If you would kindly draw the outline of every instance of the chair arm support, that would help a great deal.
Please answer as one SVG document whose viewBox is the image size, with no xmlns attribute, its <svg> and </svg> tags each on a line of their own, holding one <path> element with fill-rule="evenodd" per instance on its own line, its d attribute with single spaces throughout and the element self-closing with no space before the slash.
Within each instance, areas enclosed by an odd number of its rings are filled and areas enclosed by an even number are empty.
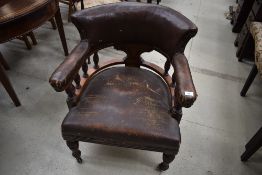
<svg viewBox="0 0 262 175">
<path fill-rule="evenodd" d="M 89 49 L 89 45 L 87 41 L 81 41 L 72 51 L 66 58 L 58 67 L 51 76 L 49 80 L 49 82 L 56 91 L 60 92 L 66 89 L 70 83 L 74 80 L 75 77 L 85 60 L 86 60 Z"/>
<path fill-rule="evenodd" d="M 193 104 L 197 97 L 197 94 L 193 82 L 190 70 L 187 59 L 184 55 L 185 54 L 177 54 L 173 57 L 172 64 L 174 68 L 174 76 L 176 85 L 175 88 L 175 96 L 176 100 L 181 107 L 185 107 L 188 108 L 193 105 Z"/>
</svg>

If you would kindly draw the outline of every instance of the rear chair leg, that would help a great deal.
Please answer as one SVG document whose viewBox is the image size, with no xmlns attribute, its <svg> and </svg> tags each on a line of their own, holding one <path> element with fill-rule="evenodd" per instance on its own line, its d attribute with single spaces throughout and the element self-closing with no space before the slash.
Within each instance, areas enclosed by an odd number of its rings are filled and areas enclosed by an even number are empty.
<svg viewBox="0 0 262 175">
<path fill-rule="evenodd" d="M 175 154 L 169 154 L 163 153 L 163 162 L 159 164 L 158 168 L 160 171 L 164 171 L 168 169 L 169 168 L 169 164 L 174 160 L 175 156 Z"/>
<path fill-rule="evenodd" d="M 77 141 L 66 141 L 66 143 L 69 148 L 72 152 L 72 156 L 75 157 L 78 163 L 82 163 L 81 155 L 81 151 L 79 149 L 79 142 Z"/>
</svg>

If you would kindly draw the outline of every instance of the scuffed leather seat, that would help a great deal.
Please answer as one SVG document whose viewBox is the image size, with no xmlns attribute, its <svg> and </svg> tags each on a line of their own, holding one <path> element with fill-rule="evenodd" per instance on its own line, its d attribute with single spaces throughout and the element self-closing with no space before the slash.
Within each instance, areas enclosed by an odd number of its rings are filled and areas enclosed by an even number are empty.
<svg viewBox="0 0 262 175">
<path fill-rule="evenodd" d="M 65 139 L 73 135 L 77 135 L 83 138 L 89 138 L 89 141 L 92 141 L 104 143 L 104 138 L 107 139 L 108 144 L 123 146 L 134 147 L 144 146 L 153 150 L 161 148 L 173 152 L 178 150 L 180 142 L 180 133 L 178 123 L 175 119 L 170 116 L 171 102 L 169 88 L 161 78 L 157 75 L 148 70 L 136 68 L 130 68 L 116 67 L 101 72 L 94 76 L 85 90 L 77 106 L 72 108 L 62 124 L 62 132 Z"/>
</svg>

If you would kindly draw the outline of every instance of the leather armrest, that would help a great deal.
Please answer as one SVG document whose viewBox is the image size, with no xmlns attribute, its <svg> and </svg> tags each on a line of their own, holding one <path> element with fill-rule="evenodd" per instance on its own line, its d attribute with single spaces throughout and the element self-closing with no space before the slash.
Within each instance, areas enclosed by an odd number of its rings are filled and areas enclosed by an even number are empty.
<svg viewBox="0 0 262 175">
<path fill-rule="evenodd" d="M 87 41 L 81 41 L 72 51 L 66 58 L 58 67 L 51 76 L 49 80 L 49 82 L 56 91 L 60 92 L 66 89 L 69 84 L 74 80 L 74 78 L 78 72 L 82 65 L 86 59 L 89 49 L 89 45 Z"/>
<path fill-rule="evenodd" d="M 176 54 L 173 59 L 172 62 L 172 64 L 174 68 L 174 76 L 176 84 L 175 89 L 175 94 L 176 102 L 178 102 L 180 106 L 188 108 L 188 107 L 192 106 L 197 97 L 197 94 L 193 82 L 190 70 L 187 59 L 183 54 Z"/>
</svg>

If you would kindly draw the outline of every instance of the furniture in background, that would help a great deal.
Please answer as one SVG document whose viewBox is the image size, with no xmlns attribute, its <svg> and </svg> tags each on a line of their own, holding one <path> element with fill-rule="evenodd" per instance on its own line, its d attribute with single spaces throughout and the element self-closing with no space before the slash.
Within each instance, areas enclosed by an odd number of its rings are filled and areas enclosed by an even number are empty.
<svg viewBox="0 0 262 175">
<path fill-rule="evenodd" d="M 246 161 L 262 146 L 262 126 L 257 132 L 245 146 L 245 151 L 241 156 L 241 161 L 245 162 Z"/>
<path fill-rule="evenodd" d="M 250 32 L 254 39 L 255 47 L 255 62 L 242 90 L 241 91 L 241 96 L 245 96 L 249 88 L 258 72 L 258 70 L 261 76 L 262 74 L 262 23 L 260 22 L 252 22 L 250 25 Z M 241 156 L 241 160 L 243 161 L 247 161 L 262 145 L 262 126 L 248 143 L 245 146 L 245 151 Z"/>
<path fill-rule="evenodd" d="M 236 56 L 237 56 L 239 61 L 242 61 L 242 59 L 254 60 L 254 43 L 251 35 L 249 31 L 250 23 L 254 21 L 258 21 L 261 22 L 262 20 L 262 8 L 261 3 L 262 5 L 262 0 L 256 0 L 253 4 L 252 8 L 246 21 L 241 31 L 237 36 L 235 43 L 235 44 L 238 48 L 237 49 Z"/>
<path fill-rule="evenodd" d="M 18 36 L 17 39 L 19 39 L 25 42 L 26 46 L 28 50 L 31 50 L 32 48 L 31 44 L 28 38 L 30 38 L 32 42 L 33 45 L 37 45 L 37 41 L 33 32 L 34 31 L 30 31 L 30 32 L 21 36 Z M 57 29 L 56 24 L 54 18 L 52 18 L 49 20 L 51 24 L 53 29 L 55 30 Z"/>
<path fill-rule="evenodd" d="M 255 64 L 254 64 L 250 73 L 245 83 L 243 88 L 240 93 L 241 96 L 245 96 L 249 88 L 256 76 L 258 72 L 259 71 L 262 76 L 262 23 L 260 22 L 252 22 L 250 25 L 250 32 L 253 37 L 253 39 L 252 39 L 255 46 Z"/>
<path fill-rule="evenodd" d="M 81 9 L 84 9 L 84 4 L 83 0 L 59 0 L 59 2 L 64 3 L 62 4 L 67 4 L 69 6 L 68 9 L 69 7 L 68 12 L 68 20 L 70 23 L 71 19 L 71 15 L 75 10 L 76 12 L 76 8 L 75 3 L 79 2 L 80 1 L 81 1 Z"/>
<path fill-rule="evenodd" d="M 62 135 L 77 162 L 82 163 L 79 141 L 161 152 L 163 153 L 163 161 L 158 168 L 163 171 L 168 169 L 179 149 L 181 139 L 179 125 L 182 115 L 182 107 L 188 108 L 196 101 L 197 96 L 187 60 L 184 54 L 185 47 L 188 42 L 197 32 L 197 27 L 188 19 L 174 10 L 167 7 L 143 3 L 123 2 L 92 7 L 75 13 L 70 18 L 80 33 L 81 41 L 52 75 L 49 82 L 57 92 L 65 91 L 68 95 L 67 102 L 69 111 L 62 124 Z M 125 58 L 112 60 L 106 63 L 99 63 L 98 58 L 94 59 L 95 68 L 88 68 L 86 61 L 93 53 L 110 46 L 127 54 Z M 140 54 L 152 51 L 153 49 L 161 53 L 167 58 L 163 69 L 156 65 L 143 60 Z M 175 71 L 171 78 L 168 74 L 171 64 Z M 79 73 L 81 68 L 83 72 L 83 77 Z M 148 18 L 139 18 L 146 15 Z"/>
<path fill-rule="evenodd" d="M 19 39 L 25 42 L 26 46 L 28 50 L 31 50 L 32 48 L 31 44 L 28 38 L 29 37 L 32 41 L 33 45 L 36 45 L 37 43 L 35 36 L 33 32 L 34 31 L 30 31 L 30 32 L 25 34 L 21 36 L 18 36 L 17 39 Z"/>
<path fill-rule="evenodd" d="M 15 0 L 1 0 L 0 3 L 0 43 L 3 43 L 15 38 L 22 36 L 22 39 L 26 37 L 34 29 L 42 25 L 46 21 L 50 20 L 54 25 L 54 21 L 52 22 L 52 18 L 55 17 L 56 22 L 65 55 L 68 55 L 68 50 L 64 32 L 60 11 L 59 6 L 58 0 L 27 0 L 19 1 L 19 3 Z M 10 94 L 11 98 L 15 101 L 19 100 L 14 100 L 16 96 L 4 70 L 1 69 L 1 81 L 6 88 L 10 89 Z M 30 45 L 29 41 L 26 43 Z M 19 104 L 16 101 L 15 104 Z M 3 56 L 1 56 L 3 61 Z"/>
<path fill-rule="evenodd" d="M 239 33 L 241 30 L 252 8 L 252 6 L 255 0 L 240 0 L 236 3 L 238 3 L 237 7 L 235 11 L 233 11 L 232 19 L 231 20 L 231 24 L 233 25 L 232 32 L 237 33 Z M 231 8 L 233 8 L 232 5 Z"/>
<path fill-rule="evenodd" d="M 10 80 L 9 80 L 7 75 L 6 74 L 4 69 L 8 70 L 10 69 L 7 63 L 4 59 L 0 51 L 0 81 L 3 85 L 3 86 L 6 90 L 13 101 L 15 105 L 15 106 L 19 106 L 21 105 L 19 100 L 11 84 Z"/>
<path fill-rule="evenodd" d="M 24 0 L 19 2 L 18 4 L 16 0 L 1 0 L 0 5 L 0 44 L 25 34 L 40 26 L 45 22 L 52 19 L 54 16 L 56 21 L 60 37 L 63 47 L 65 55 L 68 55 L 68 50 L 64 32 L 58 1 L 59 0 Z"/>
</svg>

